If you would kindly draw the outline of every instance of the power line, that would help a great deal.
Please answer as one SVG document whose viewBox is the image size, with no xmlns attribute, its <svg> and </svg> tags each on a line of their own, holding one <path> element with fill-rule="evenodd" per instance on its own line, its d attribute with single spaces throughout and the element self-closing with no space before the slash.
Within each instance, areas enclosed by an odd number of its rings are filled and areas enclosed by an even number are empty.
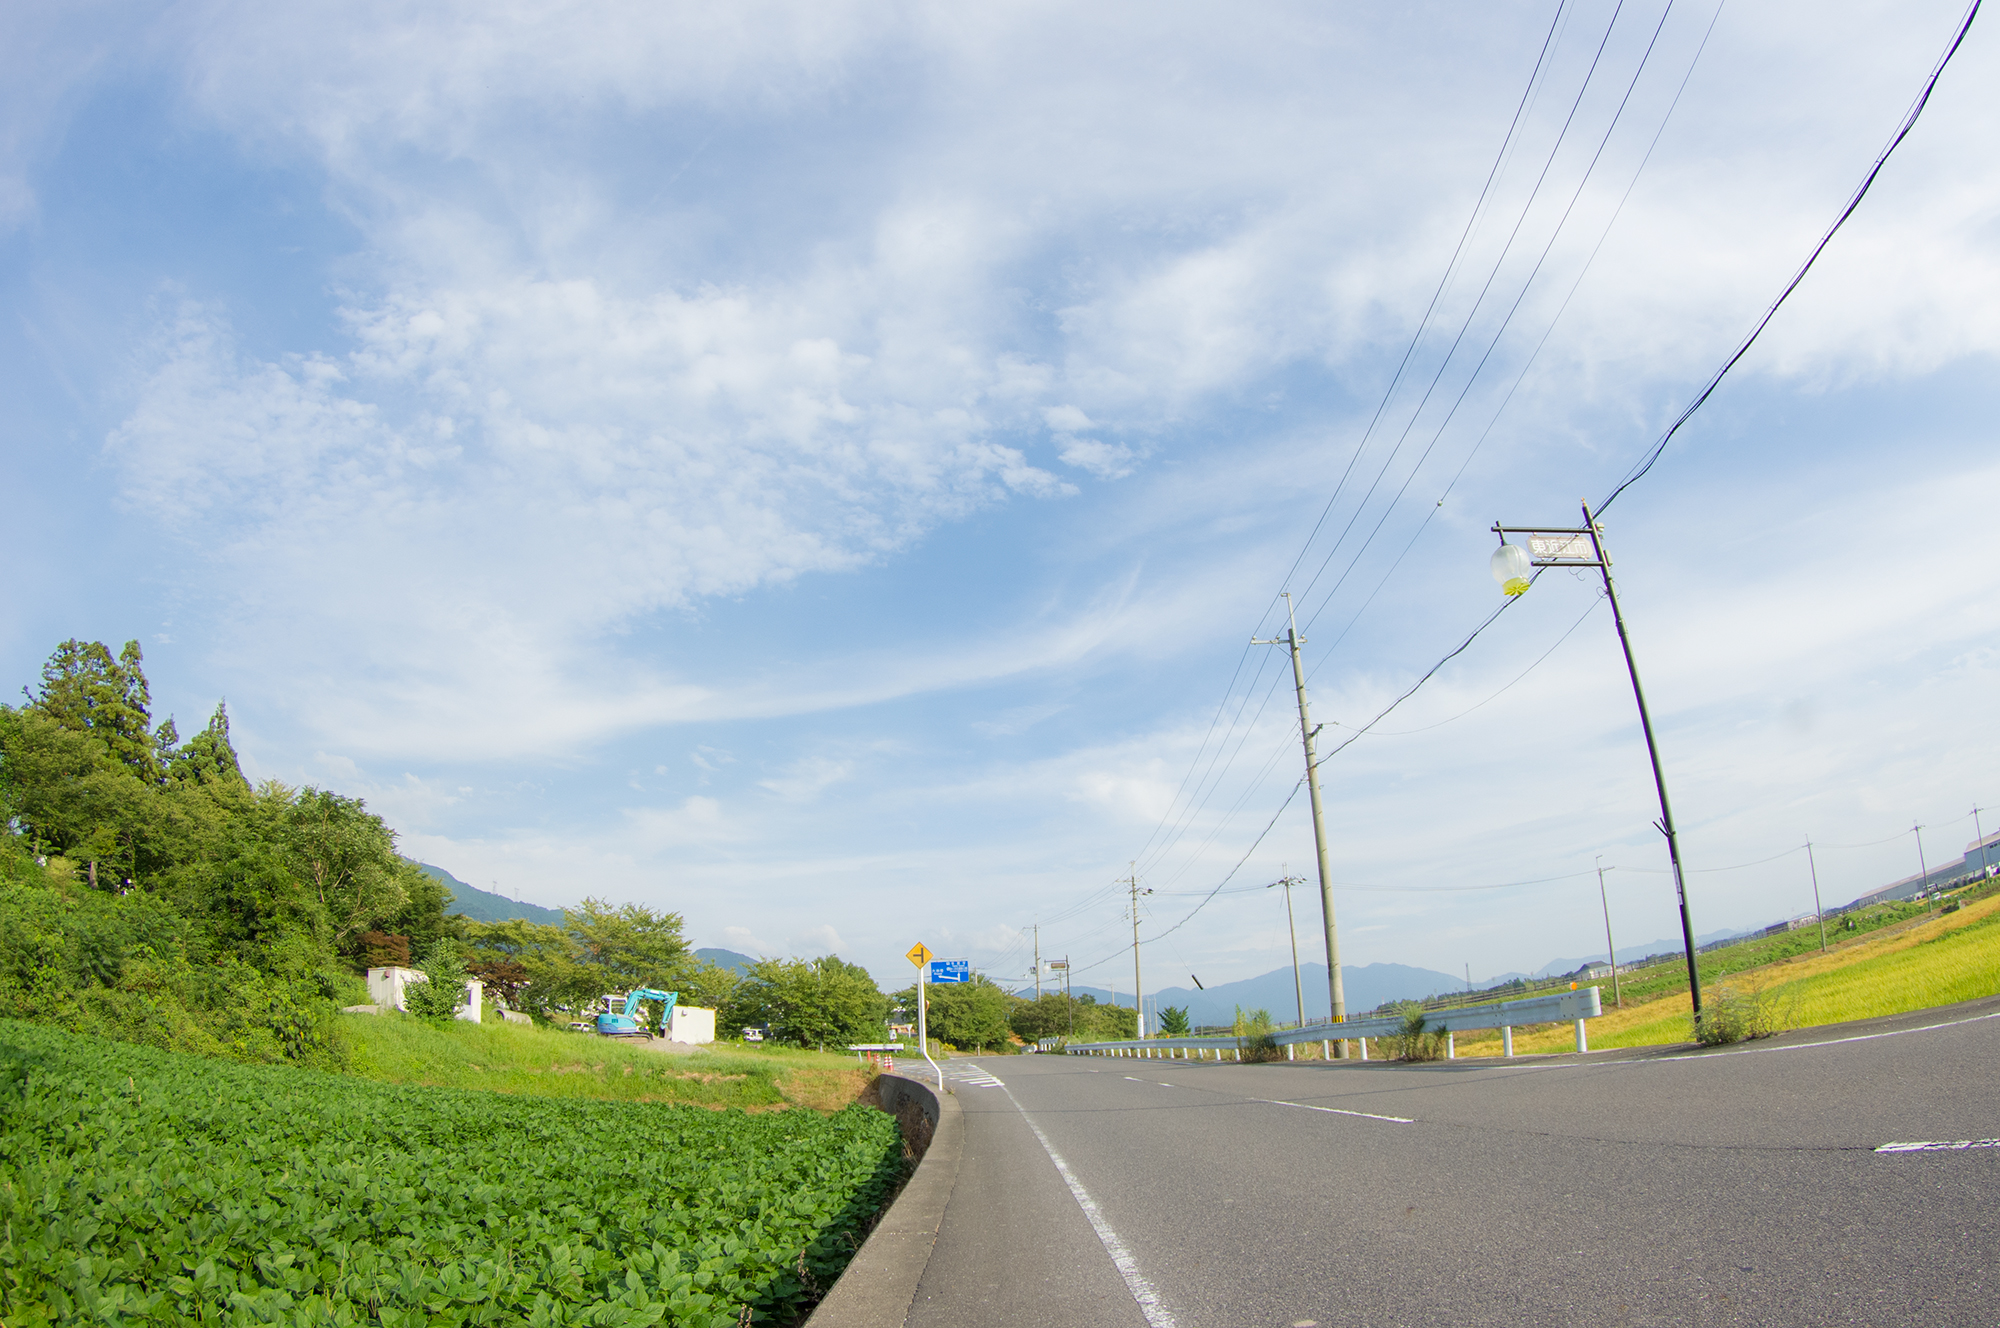
<svg viewBox="0 0 2000 1328">
<path fill-rule="evenodd" d="M 1746 355 L 1763 331 L 1801 283 L 1837 233 L 1858 208 L 1889 159 L 1913 129 L 1950 60 L 1956 55 L 1981 7 L 1982 0 L 1973 0 L 1951 43 L 1939 60 L 1887 146 L 1882 150 L 1849 201 L 1784 288 L 1729 357 L 1647 453 L 1642 462 L 1596 507 L 1599 514 L 1653 467 L 1675 434 L 1706 402 L 1732 368 Z"/>
</svg>

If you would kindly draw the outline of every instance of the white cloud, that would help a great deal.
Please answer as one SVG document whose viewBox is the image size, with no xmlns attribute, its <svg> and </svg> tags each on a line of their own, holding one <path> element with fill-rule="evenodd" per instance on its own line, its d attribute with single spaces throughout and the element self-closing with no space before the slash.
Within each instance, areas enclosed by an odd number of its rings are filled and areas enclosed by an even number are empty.
<svg viewBox="0 0 2000 1328">
<path fill-rule="evenodd" d="M 790 948 L 794 953 L 804 956 L 828 954 L 839 954 L 849 948 L 832 924 L 821 924 L 806 929 L 793 937 Z"/>
<path fill-rule="evenodd" d="M 1097 440 L 1059 437 L 1062 447 L 1059 456 L 1065 463 L 1088 471 L 1104 479 L 1122 478 L 1132 473 L 1133 452 L 1125 445 L 1106 443 Z"/>
<path fill-rule="evenodd" d="M 778 947 L 773 947 L 765 942 L 749 929 L 741 926 L 731 925 L 722 928 L 723 948 L 727 948 L 756 957 L 778 954 Z"/>
<path fill-rule="evenodd" d="M 787 801 L 798 802 L 811 801 L 829 787 L 852 777 L 855 767 L 853 761 L 837 761 L 822 757 L 804 757 L 791 763 L 782 774 L 758 781 L 759 786 Z"/>
</svg>

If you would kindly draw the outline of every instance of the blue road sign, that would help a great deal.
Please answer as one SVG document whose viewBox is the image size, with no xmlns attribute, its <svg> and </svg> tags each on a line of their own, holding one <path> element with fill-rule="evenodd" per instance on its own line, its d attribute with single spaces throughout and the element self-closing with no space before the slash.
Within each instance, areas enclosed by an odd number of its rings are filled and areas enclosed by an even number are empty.
<svg viewBox="0 0 2000 1328">
<path fill-rule="evenodd" d="M 928 981 L 933 984 L 957 984 L 969 982 L 971 977 L 969 959 L 936 959 L 930 963 Z"/>
</svg>

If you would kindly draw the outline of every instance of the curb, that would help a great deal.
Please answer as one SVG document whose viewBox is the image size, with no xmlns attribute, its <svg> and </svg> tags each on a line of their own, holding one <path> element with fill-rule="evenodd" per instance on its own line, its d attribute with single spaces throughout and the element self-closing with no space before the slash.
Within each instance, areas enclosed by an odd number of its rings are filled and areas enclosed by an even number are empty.
<svg viewBox="0 0 2000 1328">
<path fill-rule="evenodd" d="M 883 1107 L 893 1113 L 904 1101 L 916 1104 L 931 1121 L 935 1132 L 913 1175 L 805 1324 L 803 1328 L 902 1328 L 932 1251 L 959 1172 L 963 1148 L 963 1115 L 956 1097 L 936 1093 L 930 1086 L 902 1076 L 883 1075 L 878 1081 Z"/>
</svg>

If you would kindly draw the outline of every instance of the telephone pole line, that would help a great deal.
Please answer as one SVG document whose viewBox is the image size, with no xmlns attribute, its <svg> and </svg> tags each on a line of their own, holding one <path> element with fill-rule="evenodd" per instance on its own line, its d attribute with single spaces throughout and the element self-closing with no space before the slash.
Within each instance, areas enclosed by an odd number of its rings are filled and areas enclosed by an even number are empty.
<svg viewBox="0 0 2000 1328">
<path fill-rule="evenodd" d="M 1039 955 L 1039 925 L 1034 923 L 1034 959 L 1036 994 L 1037 1001 L 1041 999 L 1042 991 L 1041 981 L 1042 973 Z"/>
<path fill-rule="evenodd" d="M 1138 1037 L 1144 1039 L 1145 1033 L 1140 957 L 1138 899 L 1141 892 L 1136 880 L 1136 862 L 1129 864 L 1131 873 L 1127 881 L 1131 896 L 1131 915 L 1133 934 L 1136 1028 Z M 1149 888 L 1145 893 L 1152 893 Z"/>
<path fill-rule="evenodd" d="M 1340 965 L 1335 909 L 1331 893 L 1330 872 L 1315 749 L 1316 728 L 1311 724 L 1307 694 L 1299 649 L 1302 639 L 1298 636 L 1292 599 L 1288 590 L 1282 594 L 1287 604 L 1288 625 L 1285 637 L 1265 640 L 1253 638 L 1252 645 L 1288 645 L 1294 676 L 1314 832 L 1321 897 L 1328 972 L 1331 1017 L 1334 1023 L 1345 1022 L 1344 986 Z M 1334 1039 L 1335 1057 L 1344 1059 L 1347 1053 L 1344 1040 Z"/>
<path fill-rule="evenodd" d="M 1299 1027 L 1303 1028 L 1305 1024 L 1303 1005 L 1302 982 L 1295 925 L 1292 906 L 1291 893 L 1292 886 L 1305 884 L 1303 879 L 1290 876 L 1288 870 L 1276 884 L 1284 888 L 1287 913 L 1288 931 L 1294 974 Z"/>
<path fill-rule="evenodd" d="M 1608 897 L 1605 890 L 1604 871 L 1601 860 L 1602 856 L 1598 854 L 1596 870 L 1600 886 L 1600 896 L 1607 937 L 1607 945 L 1614 987 L 1614 997 L 1617 1008 L 1623 1008 L 1622 992 L 1619 980 L 1619 965 L 1617 960 L 1608 908 Z"/>
</svg>

